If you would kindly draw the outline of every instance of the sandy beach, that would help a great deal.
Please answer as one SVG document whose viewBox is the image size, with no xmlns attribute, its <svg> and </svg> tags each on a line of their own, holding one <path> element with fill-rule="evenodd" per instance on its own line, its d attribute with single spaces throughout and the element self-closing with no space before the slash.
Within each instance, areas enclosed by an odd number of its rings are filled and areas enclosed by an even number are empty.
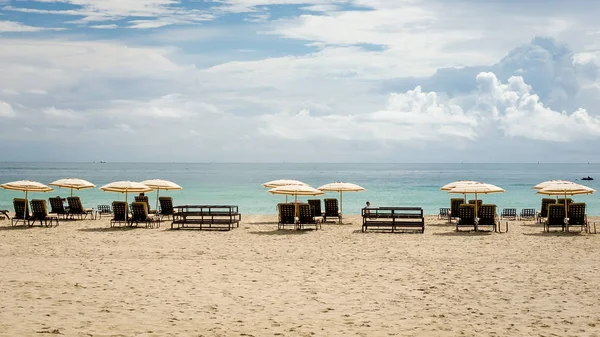
<svg viewBox="0 0 600 337">
<path fill-rule="evenodd" d="M 360 233 L 360 216 L 346 216 L 344 226 L 329 222 L 318 231 L 277 230 L 276 215 L 244 215 L 240 227 L 228 232 L 188 230 L 169 230 L 170 221 L 157 228 L 110 228 L 108 216 L 100 220 L 63 221 L 55 228 L 10 227 L 8 220 L 0 221 L 0 336 L 37 336 L 48 334 L 71 336 L 479 336 L 600 336 L 600 235 L 585 234 L 543 233 L 542 227 L 534 222 L 511 221 L 508 233 L 455 233 L 454 227 L 433 216 L 427 216 L 425 234 Z"/>
</svg>

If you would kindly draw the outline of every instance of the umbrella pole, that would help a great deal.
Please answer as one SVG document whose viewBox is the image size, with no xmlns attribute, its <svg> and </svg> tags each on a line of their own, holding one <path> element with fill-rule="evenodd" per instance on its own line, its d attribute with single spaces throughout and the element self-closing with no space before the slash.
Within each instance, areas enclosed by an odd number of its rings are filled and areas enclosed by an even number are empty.
<svg viewBox="0 0 600 337">
<path fill-rule="evenodd" d="M 158 207 L 159 197 L 159 193 L 160 189 L 157 189 L 156 204 L 155 209 L 158 214 Z"/>
<path fill-rule="evenodd" d="M 340 212 L 339 223 L 342 224 L 343 208 L 343 202 L 342 197 L 343 193 L 344 192 L 340 191 Z"/>
<path fill-rule="evenodd" d="M 73 194 L 73 188 L 70 188 L 70 195 L 72 198 Z"/>
</svg>

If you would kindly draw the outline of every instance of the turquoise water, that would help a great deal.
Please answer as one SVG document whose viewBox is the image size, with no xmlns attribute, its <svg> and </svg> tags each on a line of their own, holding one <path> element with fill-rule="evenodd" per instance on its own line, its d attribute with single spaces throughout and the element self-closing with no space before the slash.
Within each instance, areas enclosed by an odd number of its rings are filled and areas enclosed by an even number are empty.
<svg viewBox="0 0 600 337">
<path fill-rule="evenodd" d="M 542 181 L 554 179 L 574 180 L 589 175 L 599 180 L 580 182 L 597 190 L 600 188 L 600 164 L 305 164 L 280 163 L 274 164 L 156 163 L 0 163 L 0 183 L 18 180 L 33 180 L 47 184 L 60 178 L 75 177 L 89 180 L 99 187 L 112 181 L 125 180 L 139 181 L 156 178 L 170 180 L 185 188 L 180 191 L 161 191 L 161 195 L 173 196 L 175 204 L 237 204 L 243 214 L 275 214 L 276 203 L 281 202 L 286 197 L 269 194 L 260 184 L 274 179 L 298 179 L 314 187 L 336 181 L 348 181 L 362 186 L 368 189 L 363 192 L 343 194 L 344 214 L 357 214 L 368 199 L 373 206 L 421 206 L 429 214 L 437 214 L 440 207 L 448 207 L 450 195 L 439 190 L 440 186 L 456 180 L 476 180 L 497 185 L 505 189 L 507 193 L 486 195 L 480 197 L 484 202 L 497 204 L 499 208 L 539 208 L 541 196 L 536 194 L 530 187 Z M 109 204 L 114 200 L 124 200 L 125 195 L 94 190 L 75 191 L 86 207 L 94 207 L 99 204 Z M 600 215 L 600 196 L 596 195 L 574 196 L 577 201 L 587 202 L 589 215 Z M 24 196 L 23 192 L 0 190 L 0 209 L 12 209 L 12 198 Z M 64 197 L 69 196 L 69 190 L 58 188 L 50 193 L 30 193 L 29 199 L 60 195 Z M 155 201 L 155 194 L 148 193 L 152 206 Z M 326 193 L 325 197 L 339 197 L 339 193 Z"/>
</svg>

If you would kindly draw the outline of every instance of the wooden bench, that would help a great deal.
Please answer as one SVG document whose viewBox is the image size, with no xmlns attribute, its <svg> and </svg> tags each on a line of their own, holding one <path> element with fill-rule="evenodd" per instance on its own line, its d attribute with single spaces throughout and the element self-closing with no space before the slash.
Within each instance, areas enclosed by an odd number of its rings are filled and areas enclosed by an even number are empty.
<svg viewBox="0 0 600 337">
<path fill-rule="evenodd" d="M 174 207 L 173 220 L 171 224 L 171 228 L 182 229 L 199 229 L 231 230 L 235 227 L 239 227 L 239 223 L 241 220 L 241 215 L 238 211 L 238 206 L 224 205 L 183 205 Z"/>
<path fill-rule="evenodd" d="M 399 229 L 404 230 L 409 229 L 424 233 L 425 226 L 424 222 L 423 209 L 419 207 L 379 207 L 375 208 L 362 208 L 362 220 L 363 218 L 362 231 L 364 232 L 370 228 L 378 230 L 390 230 L 394 232 Z"/>
</svg>

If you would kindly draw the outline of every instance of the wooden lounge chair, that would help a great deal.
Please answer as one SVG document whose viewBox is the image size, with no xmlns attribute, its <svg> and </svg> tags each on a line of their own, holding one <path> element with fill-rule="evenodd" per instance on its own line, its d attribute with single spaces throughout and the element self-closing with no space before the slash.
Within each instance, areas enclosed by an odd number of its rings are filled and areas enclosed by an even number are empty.
<svg viewBox="0 0 600 337">
<path fill-rule="evenodd" d="M 548 205 L 556 203 L 555 199 L 551 198 L 543 198 L 541 202 L 541 208 L 537 215 L 537 221 L 541 223 L 542 222 L 544 222 L 548 215 Z"/>
<path fill-rule="evenodd" d="M 559 227 L 563 232 L 565 229 L 565 209 L 563 204 L 548 204 L 548 211 L 547 218 L 544 224 L 544 229 L 549 232 L 551 227 Z"/>
<path fill-rule="evenodd" d="M 308 225 L 315 226 L 315 230 L 319 229 L 321 226 L 322 217 L 318 216 L 313 216 L 313 213 L 311 211 L 311 206 L 308 204 L 301 204 L 297 207 L 299 208 L 298 213 L 298 221 L 296 225 L 297 230 L 304 229 L 304 227 Z"/>
<path fill-rule="evenodd" d="M 522 220 L 535 220 L 536 218 L 536 210 L 532 208 L 521 209 L 520 218 Z"/>
<path fill-rule="evenodd" d="M 313 215 L 313 217 L 319 217 L 323 216 L 323 213 L 321 209 L 321 200 L 319 199 L 308 199 L 307 201 L 308 203 L 311 207 L 311 212 Z"/>
<path fill-rule="evenodd" d="M 515 220 L 517 219 L 517 212 L 515 208 L 506 208 L 502 210 L 500 217 L 500 219 L 504 219 Z"/>
<path fill-rule="evenodd" d="M 456 231 L 459 231 L 459 227 L 472 227 L 476 231 L 475 216 L 475 204 L 461 204 L 458 208 L 458 220 L 456 223 Z"/>
<path fill-rule="evenodd" d="M 477 201 L 477 208 L 479 208 L 483 203 L 484 202 L 480 199 L 477 200 L 473 199 L 468 201 L 469 204 L 475 204 Z"/>
<path fill-rule="evenodd" d="M 161 218 L 165 217 L 169 217 L 173 218 L 174 212 L 174 210 L 173 201 L 171 197 L 159 197 L 160 211 L 159 213 L 158 213 Z"/>
<path fill-rule="evenodd" d="M 117 224 L 125 224 L 125 225 L 129 224 L 130 216 L 129 218 L 127 202 L 122 201 L 114 201 L 112 204 L 113 213 L 113 217 L 110 222 L 110 226 L 112 227 L 116 225 Z"/>
<path fill-rule="evenodd" d="M 40 222 L 40 226 L 44 225 L 44 226 L 48 227 L 48 222 L 50 223 L 49 227 L 52 227 L 52 223 L 55 221 L 57 226 L 59 225 L 58 220 L 58 215 L 54 214 L 48 214 L 47 208 L 46 201 L 42 199 L 34 199 L 30 201 L 32 211 L 32 215 L 30 219 L 30 225 L 33 226 L 37 220 Z"/>
<path fill-rule="evenodd" d="M 18 198 L 14 198 L 13 201 L 13 205 L 15 210 L 15 214 L 13 218 L 11 220 L 11 225 L 14 226 L 20 221 L 25 225 L 29 225 L 29 221 L 30 217 L 29 211 L 26 199 Z"/>
<path fill-rule="evenodd" d="M 329 218 L 333 217 L 338 219 L 338 221 L 341 221 L 342 214 L 339 210 L 338 205 L 338 200 L 334 198 L 325 198 L 324 201 L 325 211 L 323 215 L 323 221 L 326 222 L 328 217 Z"/>
<path fill-rule="evenodd" d="M 148 212 L 150 214 L 156 214 L 157 212 L 157 210 L 153 210 L 151 209 L 149 204 L 149 200 L 148 196 L 141 196 L 137 195 L 139 196 L 135 196 L 135 201 L 138 202 L 145 202 L 147 206 Z"/>
<path fill-rule="evenodd" d="M 67 218 L 68 214 L 64 206 L 63 199 L 59 197 L 52 197 L 48 199 L 50 204 L 51 209 L 50 213 L 56 214 L 58 217 Z"/>
<path fill-rule="evenodd" d="M 90 208 L 84 208 L 79 197 L 75 196 L 76 197 L 67 197 L 67 201 L 69 206 L 69 210 L 68 213 L 70 218 L 72 219 L 76 216 L 80 219 L 85 219 L 88 215 L 92 215 L 93 210 Z"/>
<path fill-rule="evenodd" d="M 131 205 L 131 209 L 132 215 L 130 219 L 130 224 L 136 223 L 136 227 L 140 223 L 144 223 L 146 228 L 155 226 L 160 227 L 160 219 L 156 216 L 150 216 L 148 212 L 147 203 L 143 201 L 138 202 L 133 202 Z"/>
<path fill-rule="evenodd" d="M 278 229 L 284 229 L 285 227 L 290 225 L 296 227 L 295 214 L 295 205 L 290 203 L 281 203 L 277 205 L 279 214 Z"/>
<path fill-rule="evenodd" d="M 451 223 L 452 218 L 458 218 L 459 212 L 459 207 L 461 204 L 465 204 L 465 199 L 463 198 L 454 198 L 450 199 L 450 212 L 448 218 L 448 222 Z"/>
<path fill-rule="evenodd" d="M 101 220 L 102 215 L 112 215 L 112 210 L 110 205 L 97 205 L 97 214 Z"/>
<path fill-rule="evenodd" d="M 439 208 L 438 220 L 439 219 L 447 219 L 450 215 L 450 208 Z"/>
<path fill-rule="evenodd" d="M 587 233 L 588 229 L 588 224 L 587 217 L 585 209 L 586 209 L 586 203 L 571 203 L 568 208 L 568 224 L 569 228 L 573 226 L 580 226 L 582 231 L 585 230 Z"/>
<path fill-rule="evenodd" d="M 478 217 L 479 219 L 476 223 L 476 230 L 479 230 L 480 227 L 487 226 L 491 226 L 494 232 L 496 232 L 498 228 L 498 223 L 497 219 L 496 210 L 497 206 L 492 204 L 482 204 L 478 210 Z M 516 218 L 516 209 L 515 211 L 515 220 Z"/>
</svg>

